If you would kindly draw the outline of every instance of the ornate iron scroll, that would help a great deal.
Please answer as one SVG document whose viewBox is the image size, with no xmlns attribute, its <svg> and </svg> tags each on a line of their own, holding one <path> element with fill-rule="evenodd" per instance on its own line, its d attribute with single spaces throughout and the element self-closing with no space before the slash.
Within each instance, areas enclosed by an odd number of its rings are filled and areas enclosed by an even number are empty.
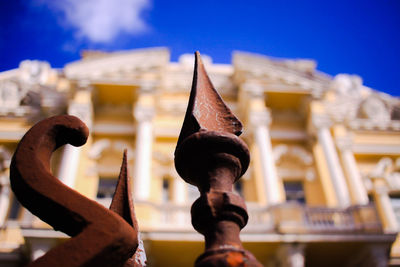
<svg viewBox="0 0 400 267">
<path fill-rule="evenodd" d="M 58 230 L 60 230 L 73 238 L 54 248 L 28 266 L 56 266 L 60 267 L 83 266 L 125 266 L 134 266 L 129 260 L 135 252 L 138 245 L 138 237 L 137 226 L 133 211 L 133 205 L 130 198 L 129 188 L 123 186 L 127 184 L 126 157 L 122 166 L 119 184 L 111 207 L 116 213 L 105 208 L 66 186 L 50 173 L 50 158 L 54 150 L 63 145 L 69 143 L 75 146 L 81 146 L 86 142 L 88 135 L 88 129 L 85 124 L 76 117 L 66 115 L 53 117 L 39 122 L 28 131 L 20 142 L 12 159 L 10 170 L 11 187 L 19 201 L 34 214 Z M 128 200 L 127 206 L 120 202 Z"/>
<path fill-rule="evenodd" d="M 184 121 L 178 141 L 175 153 L 175 166 L 178 173 L 185 181 L 198 187 L 201 195 L 193 204 L 191 209 L 192 223 L 195 229 L 205 236 L 205 252 L 196 259 L 195 266 L 262 266 L 251 253 L 243 249 L 239 236 L 240 230 L 247 224 L 248 216 L 244 200 L 238 195 L 233 192 L 233 184 L 244 174 L 248 167 L 250 157 L 247 145 L 237 136 L 241 134 L 242 125 L 225 104 L 214 88 L 206 72 L 199 53 L 195 52 L 195 69 L 189 102 Z"/>
</svg>

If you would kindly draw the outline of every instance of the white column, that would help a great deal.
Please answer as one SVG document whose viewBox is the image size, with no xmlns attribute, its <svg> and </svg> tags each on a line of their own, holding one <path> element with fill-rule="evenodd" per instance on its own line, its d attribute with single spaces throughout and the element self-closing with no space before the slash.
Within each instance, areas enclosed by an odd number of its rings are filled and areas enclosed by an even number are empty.
<svg viewBox="0 0 400 267">
<path fill-rule="evenodd" d="M 3 226 L 6 220 L 7 213 L 8 213 L 10 197 L 10 186 L 8 181 L 9 181 L 8 177 L 5 175 L 1 175 L 0 178 L 1 187 L 0 198 L 0 227 Z"/>
<path fill-rule="evenodd" d="M 9 208 L 10 202 L 10 194 L 9 171 L 8 171 L 11 160 L 11 154 L 9 150 L 4 147 L 0 145 L 0 227 L 4 225 Z"/>
<path fill-rule="evenodd" d="M 70 187 L 74 187 L 80 158 L 80 154 L 81 148 L 77 147 L 67 144 L 64 148 L 57 176 L 64 184 Z M 92 125 L 92 110 L 91 103 L 85 102 L 72 102 L 68 109 L 68 114 L 75 116 L 82 120 L 88 127 L 90 129 Z M 85 93 L 91 95 L 89 91 L 84 92 L 79 93 Z"/>
<path fill-rule="evenodd" d="M 58 172 L 58 178 L 66 185 L 72 188 L 73 188 L 75 184 L 75 180 L 78 168 L 79 161 L 80 155 L 80 148 L 67 144 L 64 148 Z"/>
<path fill-rule="evenodd" d="M 186 203 L 187 197 L 186 186 L 185 182 L 178 176 L 174 178 L 173 193 L 173 199 L 174 203 L 179 205 L 183 205 Z"/>
<path fill-rule="evenodd" d="M 31 261 L 35 261 L 37 259 L 42 256 L 50 250 L 54 244 L 54 241 L 50 240 L 45 240 L 35 239 L 31 241 Z"/>
<path fill-rule="evenodd" d="M 343 171 L 341 167 L 336 149 L 333 142 L 329 127 L 330 122 L 328 118 L 318 116 L 313 118 L 313 122 L 317 129 L 317 134 L 318 140 L 322 146 L 325 157 L 332 182 L 335 191 L 339 206 L 344 207 L 351 206 L 350 198 Z"/>
<path fill-rule="evenodd" d="M 375 178 L 374 181 L 375 201 L 377 206 L 378 212 L 380 216 L 383 220 L 384 226 L 385 231 L 392 232 L 396 232 L 399 230 L 399 226 L 393 208 L 391 204 L 390 198 L 388 194 L 388 189 L 385 187 L 381 185 L 376 185 L 377 183 Z"/>
<path fill-rule="evenodd" d="M 150 194 L 151 178 L 152 145 L 153 140 L 153 136 L 152 119 L 154 115 L 154 109 L 150 107 L 136 106 L 134 111 L 134 115 L 136 119 L 137 123 L 136 132 L 136 153 L 134 171 L 133 179 L 134 185 L 134 192 L 135 200 L 147 200 Z"/>
<path fill-rule="evenodd" d="M 278 177 L 274 159 L 269 131 L 269 124 L 271 120 L 270 116 L 268 111 L 262 111 L 258 112 L 254 112 L 250 113 L 250 121 L 252 125 L 253 129 L 254 138 L 259 150 L 261 163 L 262 175 L 264 181 L 267 200 L 269 205 L 273 205 L 281 202 L 280 193 L 280 188 L 279 184 L 280 182 Z"/>
<path fill-rule="evenodd" d="M 284 244 L 283 243 L 276 253 L 277 257 L 275 266 L 284 267 L 304 267 L 305 265 L 305 257 L 304 252 L 305 246 L 301 244 L 300 245 Z"/>
<path fill-rule="evenodd" d="M 177 212 L 174 217 L 175 222 L 179 225 L 183 225 L 187 222 L 184 220 L 188 217 L 185 210 L 182 209 L 186 202 L 187 198 L 186 185 L 184 181 L 178 175 L 174 177 L 173 194 L 173 198 L 174 204 L 178 206 L 178 208 Z"/>
<path fill-rule="evenodd" d="M 337 142 L 338 148 L 339 148 L 343 166 L 344 166 L 344 170 L 346 174 L 350 192 L 356 205 L 357 204 L 363 205 L 368 204 L 369 201 L 367 191 L 362 180 L 362 178 L 357 166 L 357 164 L 353 153 L 351 149 L 351 144 L 350 140 L 346 139 L 338 139 Z"/>
</svg>

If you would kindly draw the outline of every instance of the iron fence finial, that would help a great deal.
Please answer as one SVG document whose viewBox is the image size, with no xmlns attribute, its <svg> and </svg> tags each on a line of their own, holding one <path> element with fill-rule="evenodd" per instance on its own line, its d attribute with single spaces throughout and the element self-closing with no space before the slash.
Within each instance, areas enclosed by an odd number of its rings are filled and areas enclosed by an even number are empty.
<svg viewBox="0 0 400 267">
<path fill-rule="evenodd" d="M 248 147 L 238 136 L 241 132 L 242 125 L 225 104 L 220 96 L 214 88 L 206 72 L 199 53 L 196 51 L 194 73 L 191 93 L 187 110 L 175 152 L 175 166 L 178 173 L 185 181 L 198 187 L 201 195 L 193 204 L 191 210 L 193 227 L 205 237 L 205 252 L 196 259 L 195 266 L 262 266 L 249 251 L 244 250 L 239 237 L 240 230 L 247 224 L 248 216 L 243 198 L 233 192 L 233 185 L 244 173 L 248 167 L 250 157 Z"/>
</svg>

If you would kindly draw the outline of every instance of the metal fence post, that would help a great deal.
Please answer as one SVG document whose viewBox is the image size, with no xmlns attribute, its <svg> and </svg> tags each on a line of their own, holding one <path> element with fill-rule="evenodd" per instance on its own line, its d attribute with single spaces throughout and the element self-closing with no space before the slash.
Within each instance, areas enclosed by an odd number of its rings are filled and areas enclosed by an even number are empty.
<svg viewBox="0 0 400 267">
<path fill-rule="evenodd" d="M 242 124 L 230 111 L 214 88 L 206 72 L 199 53 L 195 52 L 195 67 L 191 93 L 187 110 L 175 152 L 175 166 L 178 173 L 185 181 L 198 187 L 201 195 L 193 204 L 191 209 L 192 223 L 195 229 L 205 237 L 205 252 L 197 258 L 195 266 L 262 266 L 252 254 L 244 249 L 239 237 L 240 230 L 247 224 L 248 216 L 244 200 L 238 195 L 233 192 L 233 184 L 244 174 L 248 167 L 250 157 L 247 145 L 238 137 L 242 130 Z"/>
</svg>

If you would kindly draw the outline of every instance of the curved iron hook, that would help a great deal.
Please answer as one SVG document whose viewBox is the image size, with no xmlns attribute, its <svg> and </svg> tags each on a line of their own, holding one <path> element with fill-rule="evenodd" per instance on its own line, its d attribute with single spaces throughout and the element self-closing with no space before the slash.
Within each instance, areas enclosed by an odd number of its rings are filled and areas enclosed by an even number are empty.
<svg viewBox="0 0 400 267">
<path fill-rule="evenodd" d="M 75 116 L 62 115 L 43 120 L 32 127 L 25 135 L 20 142 L 12 159 L 10 170 L 11 187 L 20 203 L 41 219 L 60 231 L 72 236 L 70 240 L 52 249 L 43 256 L 33 262 L 28 266 L 58 266 L 62 267 L 81 266 L 123 266 L 128 259 L 132 256 L 138 245 L 137 231 L 128 224 L 122 217 L 66 186 L 50 173 L 50 158 L 54 150 L 67 143 L 77 146 L 81 146 L 86 142 L 89 131 L 85 124 Z"/>
</svg>

